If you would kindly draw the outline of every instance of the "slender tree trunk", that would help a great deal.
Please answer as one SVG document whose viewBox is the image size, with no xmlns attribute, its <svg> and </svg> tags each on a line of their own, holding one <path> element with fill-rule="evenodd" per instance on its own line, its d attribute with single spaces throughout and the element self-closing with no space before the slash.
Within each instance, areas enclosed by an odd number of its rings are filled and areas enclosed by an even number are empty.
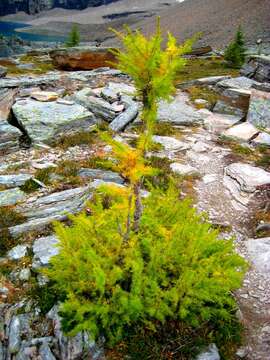
<svg viewBox="0 0 270 360">
<path fill-rule="evenodd" d="M 141 196 L 140 189 L 141 191 L 141 186 L 140 182 L 139 182 L 134 185 L 135 204 L 134 219 L 133 226 L 133 230 L 134 232 L 138 232 L 139 230 L 140 221 L 142 214 L 143 209 L 142 204 Z"/>
</svg>

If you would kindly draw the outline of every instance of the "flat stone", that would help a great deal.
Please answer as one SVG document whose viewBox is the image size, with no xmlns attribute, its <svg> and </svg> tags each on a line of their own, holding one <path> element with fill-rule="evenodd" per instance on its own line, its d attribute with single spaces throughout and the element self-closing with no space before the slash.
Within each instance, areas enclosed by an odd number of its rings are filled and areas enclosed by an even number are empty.
<svg viewBox="0 0 270 360">
<path fill-rule="evenodd" d="M 207 349 L 196 357 L 196 360 L 220 360 L 220 357 L 218 349 L 216 345 L 215 344 L 211 344 Z"/>
<path fill-rule="evenodd" d="M 18 260 L 26 256 L 28 247 L 27 245 L 17 245 L 17 246 L 13 248 L 9 251 L 8 250 L 7 257 L 11 260 Z"/>
<path fill-rule="evenodd" d="M 251 88 L 251 87 L 257 82 L 253 80 L 243 76 L 239 77 L 223 80 L 217 83 L 217 86 L 220 88 L 226 89 L 230 88 L 243 89 L 247 90 Z"/>
<path fill-rule="evenodd" d="M 124 182 L 123 178 L 117 173 L 115 172 L 98 169 L 89 169 L 83 168 L 78 172 L 78 176 L 85 178 L 99 179 L 110 182 L 114 182 L 119 184 L 123 184 Z"/>
<path fill-rule="evenodd" d="M 0 175 L 0 185 L 2 185 L 9 188 L 19 187 L 25 184 L 25 182 L 33 178 L 33 175 L 27 174 L 15 174 L 13 175 Z"/>
<path fill-rule="evenodd" d="M 220 75 L 222 76 L 213 76 L 197 79 L 196 81 L 198 85 L 207 85 L 207 86 L 211 85 L 215 85 L 221 81 L 227 80 L 231 78 L 231 76 L 223 75 L 224 76 Z"/>
<path fill-rule="evenodd" d="M 199 141 L 195 142 L 192 146 L 192 150 L 198 153 L 201 153 L 209 151 L 209 147 L 210 148 L 208 144 L 207 144 L 202 141 Z"/>
<path fill-rule="evenodd" d="M 25 268 L 21 270 L 19 274 L 19 280 L 22 281 L 28 281 L 30 279 L 31 275 L 31 270 L 29 268 Z"/>
<path fill-rule="evenodd" d="M 250 104 L 247 119 L 248 123 L 249 122 L 255 126 L 263 128 L 269 128 L 270 130 L 270 93 L 264 92 L 257 90 L 253 89 L 251 93 Z"/>
<path fill-rule="evenodd" d="M 187 164 L 176 163 L 172 163 L 170 166 L 171 170 L 176 174 L 185 176 L 186 175 L 198 175 L 198 173 L 199 173 L 197 169 Z"/>
<path fill-rule="evenodd" d="M 132 99 L 128 97 L 123 95 L 122 100 L 125 105 L 125 111 L 123 112 L 119 115 L 110 123 L 109 128 L 114 131 L 120 131 L 124 129 L 129 123 L 136 119 L 137 116 L 139 112 L 139 106 L 137 102 L 130 100 Z"/>
<path fill-rule="evenodd" d="M 153 141 L 162 145 L 166 151 L 175 151 L 186 150 L 190 148 L 190 145 L 187 144 L 183 142 L 172 137 L 164 136 L 160 136 L 157 135 L 153 136 Z"/>
<path fill-rule="evenodd" d="M 26 232 L 36 230 L 41 230 L 53 221 L 66 219 L 68 214 L 74 214 L 81 211 L 92 195 L 92 188 L 88 186 L 67 190 L 41 197 L 34 201 L 24 204 L 24 206 L 17 206 L 16 210 L 24 214 L 28 221 L 22 224 L 9 228 L 10 233 L 13 237 L 17 237 Z"/>
<path fill-rule="evenodd" d="M 30 96 L 36 100 L 44 102 L 50 101 L 54 101 L 58 99 L 59 96 L 58 93 L 54 92 L 44 91 L 35 91 L 31 93 Z"/>
<path fill-rule="evenodd" d="M 3 190 L 5 191 L 0 191 L 0 206 L 9 206 L 14 205 L 25 200 L 26 198 L 25 193 L 23 192 L 18 188 L 12 188 L 14 189 Z"/>
<path fill-rule="evenodd" d="M 202 179 L 205 184 L 209 184 L 214 182 L 218 180 L 218 175 L 216 174 L 208 174 L 206 175 L 205 175 Z"/>
<path fill-rule="evenodd" d="M 270 173 L 260 168 L 252 166 L 248 164 L 238 163 L 234 163 L 225 168 L 225 173 L 223 181 L 224 185 L 229 191 L 232 197 L 232 202 L 235 209 L 240 210 L 244 210 L 248 206 L 253 194 L 259 186 L 267 185 L 270 184 Z"/>
<path fill-rule="evenodd" d="M 20 333 L 21 327 L 20 318 L 17 316 L 13 316 L 9 327 L 8 345 L 8 349 L 10 354 L 15 354 L 19 352 L 21 342 Z"/>
<path fill-rule="evenodd" d="M 160 101 L 158 109 L 158 120 L 163 121 L 170 122 L 174 124 L 181 125 L 191 125 L 198 124 L 202 122 L 204 118 L 203 113 L 201 113 L 196 109 L 188 103 L 188 96 L 183 93 L 179 93 L 173 100 L 172 102 Z"/>
<path fill-rule="evenodd" d="M 55 102 L 40 102 L 32 99 L 28 99 L 23 101 L 18 101 L 14 104 L 12 109 L 18 121 L 25 130 L 30 138 L 35 141 L 39 141 L 49 143 L 54 141 L 57 135 L 68 132 L 81 131 L 88 129 L 95 121 L 93 114 L 80 105 L 79 104 L 71 105 L 66 105 Z"/>
<path fill-rule="evenodd" d="M 228 105 L 225 101 L 219 100 L 218 100 L 213 109 L 213 112 L 221 114 L 224 114 L 238 116 L 241 118 L 242 118 L 246 115 L 245 114 L 243 110 L 233 106 Z"/>
<path fill-rule="evenodd" d="M 58 72 L 53 74 L 47 74 L 43 76 L 35 77 L 26 76 L 22 76 L 15 78 L 16 77 L 8 78 L 4 78 L 0 79 L 0 88 L 12 88 L 31 87 L 40 85 L 45 84 L 50 84 L 50 85 L 60 80 L 61 76 Z"/>
<path fill-rule="evenodd" d="M 51 350 L 49 346 L 47 345 L 49 344 L 42 344 L 40 348 L 39 349 L 39 354 L 42 360 L 56 360 L 56 359 Z"/>
<path fill-rule="evenodd" d="M 269 134 L 265 132 L 260 132 L 258 136 L 252 140 L 252 144 L 259 145 L 261 145 L 270 146 L 270 134 Z"/>
<path fill-rule="evenodd" d="M 22 134 L 19 129 L 13 126 L 9 125 L 6 121 L 1 121 L 0 119 L 0 151 L 3 152 L 7 153 L 12 152 L 18 150 L 19 146 L 18 140 L 19 138 Z"/>
<path fill-rule="evenodd" d="M 100 94 L 105 100 L 112 103 L 118 100 L 119 98 L 120 97 L 124 95 L 129 96 L 134 96 L 136 92 L 136 91 L 135 87 L 124 83 L 119 83 L 109 82 L 107 86 L 101 90 Z"/>
<path fill-rule="evenodd" d="M 270 273 L 270 237 L 266 238 L 252 239 L 247 240 L 247 249 L 252 262 L 254 265 L 257 271 L 258 271 L 265 275 L 269 275 Z"/>
<path fill-rule="evenodd" d="M 238 123 L 241 119 L 241 117 L 237 116 L 221 114 L 214 113 L 204 119 L 204 128 L 211 132 L 216 134 L 220 134 L 227 129 Z"/>
<path fill-rule="evenodd" d="M 270 184 L 270 173 L 258 167 L 255 167 L 251 165 L 243 163 L 233 163 L 225 168 L 225 174 L 232 178 L 236 181 L 238 185 L 240 190 L 249 193 L 254 193 L 258 186 L 266 185 Z"/>
<path fill-rule="evenodd" d="M 270 82 L 270 56 L 260 55 L 254 55 L 249 57 L 241 70 L 241 74 L 247 76 L 260 82 Z"/>
<path fill-rule="evenodd" d="M 57 103 L 65 105 L 69 105 L 70 106 L 75 104 L 75 102 L 73 101 L 68 100 L 60 98 L 58 98 L 57 101 Z"/>
<path fill-rule="evenodd" d="M 33 245 L 33 252 L 34 254 L 32 266 L 33 269 L 39 269 L 37 268 L 48 266 L 49 263 L 51 258 L 59 253 L 59 249 L 56 245 L 60 242 L 59 241 L 55 236 L 48 236 L 46 237 L 42 237 L 36 240 L 35 241 Z"/>
<path fill-rule="evenodd" d="M 238 125 L 236 125 L 224 131 L 222 135 L 241 141 L 247 142 L 254 138 L 259 132 L 259 130 L 254 126 L 251 123 L 245 122 Z"/>
<path fill-rule="evenodd" d="M 112 105 L 108 102 L 100 98 L 96 97 L 92 95 L 93 93 L 91 88 L 83 88 L 85 89 L 81 90 L 74 94 L 73 99 L 76 102 L 81 105 L 85 107 L 98 117 L 108 122 L 111 122 L 116 116 L 116 114 L 114 110 Z"/>
<path fill-rule="evenodd" d="M 8 89 L 0 89 L 0 123 L 2 119 L 3 120 L 8 120 L 10 113 L 11 108 L 15 100 L 15 97 L 17 92 L 16 90 Z"/>
</svg>

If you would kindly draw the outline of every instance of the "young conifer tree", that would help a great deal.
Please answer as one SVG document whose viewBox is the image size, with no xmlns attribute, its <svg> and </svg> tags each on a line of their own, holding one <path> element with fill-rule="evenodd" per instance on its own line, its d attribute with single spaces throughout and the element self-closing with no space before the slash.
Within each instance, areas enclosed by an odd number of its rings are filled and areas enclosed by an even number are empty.
<svg viewBox="0 0 270 360">
<path fill-rule="evenodd" d="M 112 345 L 121 340 L 130 326 L 139 325 L 155 331 L 157 323 L 161 324 L 169 320 L 183 321 L 190 326 L 198 327 L 203 322 L 219 321 L 223 324 L 231 321 L 235 306 L 231 291 L 240 287 L 245 267 L 245 261 L 233 251 L 233 241 L 217 239 L 218 231 L 211 228 L 196 211 L 188 200 L 180 201 L 177 189 L 171 185 L 166 193 L 154 188 L 148 197 L 140 199 L 140 184 L 143 176 L 152 175 L 154 170 L 145 163 L 144 155 L 151 143 L 151 137 L 157 113 L 157 103 L 159 99 L 167 99 L 174 90 L 174 77 L 177 71 L 185 62 L 180 56 L 185 51 L 190 49 L 191 40 L 182 47 L 178 47 L 173 37 L 169 35 L 167 46 L 162 50 L 159 24 L 156 34 L 149 40 L 139 32 L 132 33 L 129 28 L 126 35 L 120 34 L 125 50 L 117 53 L 120 69 L 127 72 L 134 80 L 137 90 L 143 101 L 143 117 L 146 134 L 143 134 L 136 149 L 111 139 L 106 134 L 104 138 L 112 147 L 117 169 L 131 184 L 127 188 L 107 186 L 98 189 L 91 204 L 92 215 L 83 213 L 71 217 L 71 227 L 58 223 L 55 229 L 60 242 L 60 253 L 51 260 L 51 267 L 45 272 L 56 284 L 57 288 L 65 293 L 65 300 L 61 307 L 62 325 L 66 334 L 75 335 L 80 331 L 88 331 L 95 338 L 104 335 L 108 343 Z"/>
<path fill-rule="evenodd" d="M 157 120 L 157 114 L 158 102 L 161 100 L 170 100 L 171 95 L 175 92 L 175 78 L 178 71 L 185 66 L 186 60 L 181 56 L 191 50 L 195 37 L 186 41 L 185 43 L 179 46 L 171 33 L 168 33 L 167 43 L 163 50 L 163 39 L 160 26 L 160 19 L 157 18 L 156 32 L 152 37 L 148 38 L 142 34 L 139 30 L 133 31 L 126 25 L 124 32 L 113 31 L 121 41 L 123 46 L 123 50 L 115 50 L 113 52 L 117 60 L 116 67 L 132 77 L 134 82 L 138 97 L 142 100 L 143 107 L 142 118 L 144 125 L 144 131 L 138 142 L 138 149 L 139 153 L 137 155 L 143 157 L 151 145 L 153 130 Z M 134 195 L 136 199 L 136 209 L 134 217 L 134 229 L 138 230 L 142 209 L 140 194 L 140 185 L 141 176 L 133 185 Z"/>
<path fill-rule="evenodd" d="M 246 53 L 244 37 L 243 30 L 242 32 L 241 26 L 239 26 L 234 39 L 228 46 L 225 52 L 224 57 L 227 62 L 233 67 L 237 68 L 241 68 L 245 61 Z"/>
<path fill-rule="evenodd" d="M 79 45 L 80 43 L 80 33 L 77 25 L 75 24 L 73 25 L 67 40 L 66 42 L 66 46 L 69 47 L 74 47 Z"/>
</svg>

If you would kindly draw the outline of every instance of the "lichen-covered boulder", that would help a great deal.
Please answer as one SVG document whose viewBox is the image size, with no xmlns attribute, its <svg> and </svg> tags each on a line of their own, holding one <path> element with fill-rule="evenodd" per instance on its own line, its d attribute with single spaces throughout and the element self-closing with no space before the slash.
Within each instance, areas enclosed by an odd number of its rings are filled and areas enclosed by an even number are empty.
<svg viewBox="0 0 270 360">
<path fill-rule="evenodd" d="M 25 131 L 32 140 L 50 143 L 54 141 L 57 135 L 64 133 L 78 131 L 87 130 L 95 121 L 93 114 L 79 104 L 68 105 L 57 102 L 41 102 L 31 99 L 17 101 L 12 108 L 15 116 L 18 122 L 25 130 Z"/>
<path fill-rule="evenodd" d="M 252 124 L 260 128 L 266 128 L 270 129 L 270 93 L 257 90 L 253 89 L 251 94 L 249 110 L 247 120 Z"/>
</svg>

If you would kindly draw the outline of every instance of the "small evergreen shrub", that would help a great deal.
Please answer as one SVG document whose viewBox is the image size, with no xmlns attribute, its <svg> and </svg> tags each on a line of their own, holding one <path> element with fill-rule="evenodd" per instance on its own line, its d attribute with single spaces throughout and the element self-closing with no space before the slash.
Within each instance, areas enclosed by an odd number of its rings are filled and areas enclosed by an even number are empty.
<svg viewBox="0 0 270 360">
<path fill-rule="evenodd" d="M 206 321 L 230 321 L 235 307 L 235 301 L 230 292 L 240 287 L 245 267 L 245 261 L 234 252 L 232 240 L 217 240 L 218 231 L 212 229 L 192 207 L 188 200 L 180 201 L 178 193 L 173 186 L 165 193 L 153 189 L 151 196 L 143 200 L 143 210 L 140 221 L 139 231 L 134 231 L 130 227 L 127 238 L 125 230 L 135 210 L 134 202 L 130 202 L 130 192 L 126 189 L 112 187 L 105 191 L 100 188 L 100 193 L 95 198 L 95 204 L 91 205 L 92 215 L 81 214 L 71 217 L 73 225 L 69 227 L 59 223 L 56 226 L 56 233 L 60 241 L 60 253 L 51 260 L 51 267 L 46 273 L 57 285 L 58 290 L 65 293 L 66 298 L 61 307 L 62 327 L 67 334 L 74 335 L 83 330 L 89 331 L 95 338 L 103 334 L 109 343 L 113 344 L 122 339 L 128 328 L 138 325 L 154 330 L 157 323 L 164 323 L 168 320 L 181 320 L 195 327 Z M 104 196 L 111 196 L 109 206 L 104 206 Z"/>
<path fill-rule="evenodd" d="M 245 61 L 246 53 L 244 37 L 241 27 L 239 27 L 236 34 L 234 39 L 228 46 L 226 50 L 224 55 L 224 59 L 229 63 L 229 65 L 235 68 L 241 68 Z"/>
<path fill-rule="evenodd" d="M 80 33 L 77 25 L 73 25 L 70 33 L 66 42 L 66 46 L 69 47 L 74 47 L 79 45 L 80 43 Z"/>
</svg>

